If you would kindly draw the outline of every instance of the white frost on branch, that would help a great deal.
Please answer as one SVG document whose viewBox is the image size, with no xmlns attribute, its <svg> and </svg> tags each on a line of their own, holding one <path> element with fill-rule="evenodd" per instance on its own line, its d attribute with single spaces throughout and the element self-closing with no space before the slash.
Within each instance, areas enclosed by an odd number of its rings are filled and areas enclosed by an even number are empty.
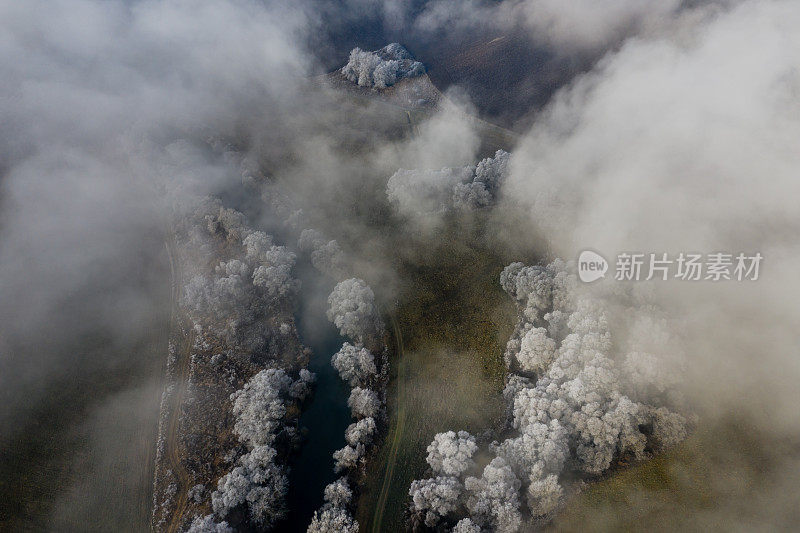
<svg viewBox="0 0 800 533">
<path fill-rule="evenodd" d="M 452 476 L 459 476 L 476 465 L 472 458 L 477 449 L 475 438 L 465 431 L 449 431 L 442 433 L 438 433 L 427 449 L 428 454 L 426 460 L 436 474 L 442 474 Z"/>
<path fill-rule="evenodd" d="M 234 533 L 234 529 L 230 527 L 226 521 L 219 522 L 215 522 L 213 515 L 207 515 L 204 517 L 195 517 L 186 533 Z"/>
<path fill-rule="evenodd" d="M 307 530 L 307 533 L 358 533 L 359 529 L 358 523 L 353 518 L 346 509 L 339 507 L 326 507 L 319 511 L 315 511 L 312 521 Z"/>
<path fill-rule="evenodd" d="M 496 457 L 485 468 L 481 477 L 467 477 L 464 483 L 467 493 L 466 505 L 473 520 L 498 532 L 513 532 L 518 530 L 522 520 L 519 508 L 519 490 L 521 483 L 512 470 L 501 457 Z"/>
<path fill-rule="evenodd" d="M 351 390 L 347 403 L 351 410 L 353 418 L 374 418 L 378 413 L 381 407 L 381 403 L 376 393 L 369 389 L 356 387 Z"/>
<path fill-rule="evenodd" d="M 375 363 L 373 354 L 361 345 L 355 345 L 345 342 L 340 350 L 332 356 L 331 362 L 333 366 L 339 373 L 341 379 L 349 383 L 351 387 L 362 386 L 366 386 L 369 382 L 377 373 L 377 369 Z"/>
<path fill-rule="evenodd" d="M 481 529 L 479 525 L 475 524 L 470 518 L 465 518 L 460 520 L 453 528 L 452 533 L 481 533 Z"/>
<path fill-rule="evenodd" d="M 457 477 L 449 476 L 439 476 L 434 478 L 413 481 L 408 494 L 412 497 L 412 504 L 415 511 L 424 517 L 425 524 L 432 528 L 444 517 L 456 511 L 461 503 L 464 487 Z"/>
<path fill-rule="evenodd" d="M 212 504 L 215 514 L 224 518 L 231 510 L 240 505 L 246 504 L 253 520 L 260 524 L 268 526 L 284 518 L 286 514 L 285 498 L 288 487 L 288 479 L 283 468 L 275 464 L 276 451 L 268 445 L 258 445 L 239 459 L 239 465 L 219 480 L 217 489 L 212 495 Z"/>
<path fill-rule="evenodd" d="M 397 43 L 393 43 L 375 52 L 364 51 L 359 48 L 355 48 L 351 51 L 348 62 L 341 70 L 344 76 L 352 82 L 365 87 L 373 87 L 381 89 L 394 85 L 399 79 L 415 77 L 424 74 L 425 69 L 422 63 L 414 60 L 407 50 Z"/>
<path fill-rule="evenodd" d="M 374 337 L 383 333 L 384 327 L 377 310 L 373 291 L 362 279 L 352 278 L 338 283 L 328 297 L 328 306 L 327 317 L 340 331 L 342 335 L 347 336 L 362 344 L 369 337 Z"/>
<path fill-rule="evenodd" d="M 397 171 L 388 179 L 386 191 L 387 198 L 402 215 L 413 217 L 425 215 L 440 215 L 454 209 L 469 210 L 492 206 L 496 202 L 502 184 L 507 177 L 509 153 L 498 149 L 493 158 L 484 158 L 478 165 L 452 168 L 407 170 L 403 169 Z"/>
<path fill-rule="evenodd" d="M 352 446 L 356 446 L 360 443 L 366 446 L 370 445 L 377 430 L 377 427 L 374 418 L 368 417 L 349 425 L 345 432 L 346 441 Z"/>
<path fill-rule="evenodd" d="M 283 370 L 277 369 L 267 369 L 258 373 L 241 389 L 232 394 L 233 412 L 236 419 L 234 430 L 241 440 L 253 446 L 272 443 L 275 438 L 275 433 L 282 425 L 282 421 L 286 412 L 285 397 L 293 380 Z"/>
<path fill-rule="evenodd" d="M 336 507 L 346 507 L 351 501 L 353 495 L 346 478 L 342 477 L 326 486 L 324 490 L 324 501 Z"/>
</svg>

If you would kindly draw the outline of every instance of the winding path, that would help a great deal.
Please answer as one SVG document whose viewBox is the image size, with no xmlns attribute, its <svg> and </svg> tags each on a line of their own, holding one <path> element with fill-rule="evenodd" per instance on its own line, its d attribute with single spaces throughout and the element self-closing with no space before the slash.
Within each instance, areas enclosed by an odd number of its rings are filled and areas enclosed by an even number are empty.
<svg viewBox="0 0 800 533">
<path fill-rule="evenodd" d="M 397 378 L 397 401 L 396 423 L 392 433 L 391 445 L 385 468 L 383 481 L 373 517 L 372 533 L 380 533 L 385 508 L 391 486 L 395 466 L 401 438 L 404 430 L 405 422 L 405 372 L 404 365 L 400 364 L 403 353 L 403 343 L 400 329 L 395 318 L 391 318 L 391 323 L 396 344 Z"/>
<path fill-rule="evenodd" d="M 176 500 L 171 515 L 170 520 L 165 529 L 169 533 L 177 532 L 181 525 L 187 502 L 190 479 L 188 473 L 182 463 L 178 446 L 181 407 L 187 391 L 189 364 L 191 356 L 191 350 L 194 343 L 194 329 L 187 330 L 181 326 L 178 305 L 180 299 L 182 284 L 182 272 L 173 252 L 174 243 L 170 240 L 165 243 L 167 248 L 172 276 L 172 296 L 171 329 L 172 333 L 180 337 L 180 342 L 176 344 L 176 354 L 174 382 L 175 387 L 167 432 L 165 439 L 166 457 L 171 470 L 177 479 L 177 485 Z"/>
</svg>

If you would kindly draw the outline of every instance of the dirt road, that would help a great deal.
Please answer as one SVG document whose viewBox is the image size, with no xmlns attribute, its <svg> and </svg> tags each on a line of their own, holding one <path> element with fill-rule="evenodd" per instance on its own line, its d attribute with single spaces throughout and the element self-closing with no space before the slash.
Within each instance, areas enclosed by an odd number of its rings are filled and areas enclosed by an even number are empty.
<svg viewBox="0 0 800 533">
<path fill-rule="evenodd" d="M 393 317 L 391 323 L 396 344 L 397 384 L 397 404 L 396 421 L 391 438 L 391 446 L 385 467 L 383 481 L 376 508 L 373 516 L 372 533 L 380 533 L 383 519 L 384 510 L 391 487 L 398 452 L 405 425 L 405 371 L 404 366 L 401 362 L 403 354 L 403 344 L 401 331 L 396 321 Z"/>
</svg>

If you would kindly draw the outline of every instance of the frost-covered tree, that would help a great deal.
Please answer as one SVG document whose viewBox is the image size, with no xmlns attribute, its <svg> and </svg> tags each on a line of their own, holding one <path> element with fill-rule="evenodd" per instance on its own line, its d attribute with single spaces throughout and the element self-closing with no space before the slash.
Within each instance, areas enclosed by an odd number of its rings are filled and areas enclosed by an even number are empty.
<svg viewBox="0 0 800 533">
<path fill-rule="evenodd" d="M 248 381 L 243 388 L 231 395 L 231 400 L 233 404 L 233 413 L 236 418 L 234 430 L 241 440 L 246 442 L 253 446 L 272 443 L 275 437 L 275 433 L 282 425 L 282 421 L 286 412 L 285 397 L 293 380 L 281 369 L 268 369 L 260 372 Z"/>
<path fill-rule="evenodd" d="M 267 295 L 274 297 L 286 297 L 296 292 L 299 286 L 299 282 L 292 277 L 290 272 L 291 268 L 291 264 L 282 264 L 275 266 L 272 265 L 268 266 L 262 265 L 255 268 L 253 272 L 253 285 L 264 289 Z"/>
<path fill-rule="evenodd" d="M 308 533 L 358 533 L 359 528 L 358 524 L 349 513 L 346 509 L 339 507 L 327 507 L 315 512 L 310 525 L 307 530 Z"/>
<path fill-rule="evenodd" d="M 475 438 L 465 431 L 437 433 L 427 449 L 428 454 L 426 460 L 435 473 L 453 476 L 458 476 L 474 466 L 473 456 L 477 450 Z"/>
<path fill-rule="evenodd" d="M 458 183 L 453 190 L 453 203 L 455 207 L 471 209 L 487 207 L 493 204 L 508 173 L 508 165 L 510 154 L 502 150 L 498 150 L 493 158 L 485 158 L 476 166 L 472 180 L 465 183 Z"/>
<path fill-rule="evenodd" d="M 342 477 L 326 486 L 324 490 L 324 501 L 336 507 L 346 507 L 351 501 L 353 495 L 346 478 Z"/>
<path fill-rule="evenodd" d="M 343 251 L 336 240 L 331 240 L 316 248 L 311 254 L 311 261 L 313 266 L 318 270 L 329 275 L 334 278 L 341 278 L 346 269 L 345 266 L 345 255 Z"/>
<path fill-rule="evenodd" d="M 595 475 L 608 470 L 616 457 L 644 458 L 648 449 L 659 449 L 673 445 L 686 437 L 688 419 L 664 405 L 646 403 L 654 398 L 671 402 L 670 387 L 676 383 L 675 377 L 665 376 L 653 359 L 657 353 L 659 362 L 668 340 L 663 322 L 648 317 L 649 309 L 637 308 L 638 314 L 622 312 L 622 316 L 636 316 L 632 326 L 620 329 L 629 336 L 613 343 L 609 311 L 602 299 L 578 286 L 570 266 L 559 260 L 544 267 L 514 263 L 505 268 L 501 276 L 501 285 L 519 305 L 519 322 L 506 351 L 506 360 L 510 368 L 535 373 L 535 379 L 531 376 L 510 375 L 503 393 L 509 408 L 509 419 L 516 434 L 490 446 L 495 457 L 480 477 L 468 477 L 463 481 L 466 493 L 465 504 L 471 523 L 493 531 L 517 531 L 521 523 L 520 498 L 522 494 L 531 516 L 547 516 L 558 508 L 564 493 L 562 474 L 569 468 L 571 475 L 582 472 Z M 618 365 L 630 362 L 633 357 L 642 359 L 622 372 Z M 613 301 L 617 306 L 623 298 L 617 293 Z"/>
<path fill-rule="evenodd" d="M 328 298 L 329 308 L 327 316 L 340 330 L 343 335 L 347 335 L 357 341 L 356 345 L 346 342 L 332 358 L 332 365 L 352 387 L 348 402 L 352 415 L 357 421 L 349 426 L 345 432 L 346 445 L 333 453 L 335 473 L 357 469 L 362 465 L 368 447 L 372 442 L 377 430 L 375 418 L 380 412 L 382 403 L 378 394 L 367 386 L 382 384 L 377 378 L 378 370 L 373 354 L 362 345 L 366 342 L 377 346 L 381 340 L 376 337 L 383 332 L 383 325 L 377 313 L 371 289 L 360 279 L 353 278 L 338 283 Z M 308 531 L 342 531 L 357 530 L 358 525 L 344 508 L 352 495 L 344 477 L 326 488 L 326 503 L 315 515 Z M 299 245 L 308 249 L 319 245 L 324 240 L 318 232 L 306 229 L 301 236 Z"/>
<path fill-rule="evenodd" d="M 345 432 L 346 441 L 352 446 L 356 446 L 360 443 L 367 446 L 372 442 L 373 437 L 377 431 L 377 427 L 374 418 L 368 417 L 369 418 L 364 418 L 355 423 L 349 425 Z"/>
<path fill-rule="evenodd" d="M 198 208 L 198 212 L 203 218 L 208 232 L 212 234 L 220 234 L 227 240 L 231 242 L 239 242 L 244 238 L 247 228 L 244 215 L 238 211 L 228 208 L 223 207 L 221 200 L 214 198 L 206 198 Z"/>
<path fill-rule="evenodd" d="M 688 433 L 687 428 L 689 424 L 687 418 L 678 413 L 675 413 L 664 407 L 651 410 L 653 425 L 653 437 L 660 447 L 667 448 L 674 446 L 686 439 Z"/>
<path fill-rule="evenodd" d="M 555 310 L 545 314 L 544 318 L 548 325 L 547 330 L 549 336 L 557 343 L 561 342 L 568 332 L 567 322 L 569 315 L 561 310 Z"/>
<path fill-rule="evenodd" d="M 424 67 L 420 62 L 414 61 L 408 51 L 397 43 L 393 43 L 375 52 L 364 51 L 359 48 L 355 48 L 351 51 L 348 62 L 341 70 L 345 77 L 352 82 L 356 83 L 360 86 L 373 87 L 382 89 L 394 85 L 398 79 L 415 77 L 425 73 Z"/>
<path fill-rule="evenodd" d="M 475 524 L 470 518 L 466 518 L 459 520 L 453 529 L 451 533 L 481 533 L 481 529 L 479 525 Z"/>
<path fill-rule="evenodd" d="M 187 496 L 199 504 L 209 495 L 214 515 L 197 518 L 190 527 L 195 531 L 232 531 L 223 519 L 239 521 L 244 514 L 252 526 L 267 530 L 286 515 L 285 499 L 288 483 L 284 461 L 289 445 L 296 441 L 295 407 L 309 394 L 314 375 L 301 367 L 302 357 L 292 366 L 289 356 L 302 354 L 291 317 L 292 298 L 300 284 L 290 273 L 296 257 L 282 246 L 276 246 L 271 236 L 247 227 L 243 214 L 223 207 L 219 200 L 207 199 L 192 204 L 175 223 L 176 260 L 189 281 L 183 291 L 182 307 L 192 324 L 195 340 L 192 365 L 200 365 L 201 373 L 212 370 L 218 373 L 214 384 L 226 387 L 251 374 L 258 364 L 264 369 L 249 378 L 241 389 L 230 395 L 230 418 L 224 410 L 210 417 L 222 431 L 229 418 L 241 444 L 230 449 L 223 459 L 231 469 L 216 480 L 216 487 L 194 486 Z M 278 355 L 286 371 L 276 368 Z M 293 380 L 289 374 L 299 370 L 299 378 Z M 209 265 L 209 257 L 223 260 Z"/>
<path fill-rule="evenodd" d="M 376 393 L 369 389 L 357 387 L 352 390 L 347 402 L 352 414 L 356 418 L 374 418 L 379 412 L 381 403 Z"/>
<path fill-rule="evenodd" d="M 539 373 L 544 372 L 555 358 L 556 354 L 556 344 L 554 340 L 548 336 L 547 330 L 543 328 L 531 328 L 525 333 L 520 342 L 519 352 L 516 357 L 521 369 L 526 372 L 535 372 Z"/>
<path fill-rule="evenodd" d="M 388 179 L 386 191 L 388 200 L 404 215 L 415 217 L 422 215 L 437 215 L 456 209 L 469 210 L 492 206 L 496 201 L 507 172 L 509 153 L 499 150 L 493 158 L 486 158 L 475 166 L 455 167 L 457 168 L 398 170 Z"/>
<path fill-rule="evenodd" d="M 242 442 L 250 446 L 250 451 L 240 457 L 235 467 L 219 479 L 216 491 L 212 493 L 212 506 L 216 514 L 223 518 L 233 509 L 241 505 L 246 505 L 251 517 L 260 524 L 268 526 L 284 517 L 286 512 L 285 503 L 288 481 L 284 467 L 276 463 L 277 452 L 271 446 L 278 432 L 284 430 L 287 398 L 305 393 L 301 389 L 313 381 L 313 373 L 301 370 L 299 379 L 293 382 L 283 369 L 266 369 L 253 376 L 242 388 L 231 395 L 232 409 L 235 418 L 234 431 Z"/>
<path fill-rule="evenodd" d="M 291 276 L 296 256 L 283 247 L 274 245 L 271 237 L 262 232 L 252 230 L 245 225 L 242 213 L 224 209 L 218 202 L 201 203 L 188 231 L 189 241 L 183 245 L 182 249 L 194 249 L 200 253 L 215 253 L 209 247 L 215 234 L 224 235 L 235 255 L 228 260 L 219 262 L 213 270 L 200 268 L 194 263 L 186 265 L 188 281 L 184 287 L 182 303 L 197 326 L 202 326 L 205 332 L 219 337 L 221 341 L 229 346 L 251 352 L 260 351 L 267 347 L 272 333 L 264 316 L 264 310 L 284 307 L 290 304 L 299 287 L 299 281 Z"/>
<path fill-rule="evenodd" d="M 494 450 L 497 455 L 504 458 L 506 462 L 520 479 L 526 479 L 533 475 L 539 476 L 551 473 L 560 474 L 569 453 L 569 442 L 567 432 L 556 418 L 547 424 L 537 422 L 524 426 L 519 436 L 510 438 L 495 446 Z"/>
<path fill-rule="evenodd" d="M 473 520 L 477 520 L 499 532 L 513 532 L 519 529 L 522 519 L 519 507 L 519 489 L 521 484 L 510 466 L 500 457 L 496 457 L 485 468 L 481 477 L 467 477 L 464 483 L 467 494 L 466 505 Z"/>
<path fill-rule="evenodd" d="M 355 445 L 347 445 L 333 453 L 333 457 L 335 462 L 334 470 L 337 474 L 345 470 L 353 469 L 358 466 L 361 459 L 365 453 L 365 448 L 364 444 L 358 443 Z"/>
<path fill-rule="evenodd" d="M 306 369 L 301 369 L 299 372 L 299 378 L 290 385 L 288 392 L 289 396 L 298 400 L 302 401 L 309 395 L 316 380 L 316 375 L 312 372 Z"/>
<path fill-rule="evenodd" d="M 326 240 L 319 231 L 312 229 L 304 229 L 298 241 L 298 248 L 302 251 L 309 253 L 312 264 L 317 270 L 334 278 L 340 279 L 346 270 L 345 265 L 346 259 L 343 251 L 336 240 Z"/>
<path fill-rule="evenodd" d="M 526 266 L 521 263 L 511 263 L 501 272 L 500 281 L 502 288 L 522 307 L 524 317 L 531 322 L 537 321 L 552 305 L 553 275 L 547 268 L 536 266 Z"/>
<path fill-rule="evenodd" d="M 527 491 L 527 501 L 529 509 L 533 515 L 545 515 L 550 513 L 557 509 L 564 494 L 562 486 L 560 485 L 556 474 L 550 474 L 542 478 L 540 477 L 533 477 Z"/>
<path fill-rule="evenodd" d="M 204 517 L 195 517 L 186 533 L 234 533 L 234 529 L 230 527 L 226 521 L 218 522 L 215 521 L 213 515 L 207 515 Z"/>
<path fill-rule="evenodd" d="M 331 362 L 334 368 L 338 371 L 341 378 L 345 381 L 349 383 L 351 387 L 364 386 L 377 374 L 377 369 L 375 363 L 373 354 L 361 345 L 355 345 L 345 342 L 340 350 L 332 356 Z"/>
<path fill-rule="evenodd" d="M 640 428 L 657 423 L 656 411 L 675 424 L 669 432 L 679 438 L 685 435 L 686 419 L 663 408 L 654 409 L 633 400 L 624 393 L 625 388 L 615 364 L 609 322 L 605 308 L 598 299 L 575 296 L 575 287 L 562 265 L 551 265 L 543 269 L 514 264 L 506 268 L 502 281 L 504 288 L 522 305 L 522 320 L 538 320 L 548 308 L 561 307 L 543 315 L 557 333 L 551 344 L 546 339 L 548 331 L 542 328 L 525 328 L 517 357 L 522 361 L 531 350 L 523 348 L 526 339 L 533 339 L 532 345 L 540 347 L 546 342 L 546 357 L 536 357 L 539 378 L 535 384 L 509 385 L 513 407 L 514 425 L 521 435 L 501 443 L 495 450 L 512 464 L 518 474 L 529 473 L 528 501 L 534 514 L 546 514 L 556 507 L 562 490 L 557 479 L 566 461 L 568 450 L 575 450 L 575 464 L 586 473 L 597 474 L 609 468 L 614 457 L 625 454 L 640 458 L 644 456 L 648 438 Z M 552 352 L 558 340 L 561 346 Z"/>
<path fill-rule="evenodd" d="M 325 503 L 321 509 L 315 512 L 308 530 L 309 533 L 356 533 L 358 529 L 358 524 L 346 509 L 352 499 L 352 492 L 346 478 L 342 477 L 325 487 L 324 493 Z"/>
<path fill-rule="evenodd" d="M 384 327 L 376 308 L 374 293 L 362 279 L 352 278 L 338 283 L 328 298 L 329 308 L 327 312 L 328 319 L 333 322 L 343 335 L 347 336 L 363 344 L 366 337 L 380 335 L 383 331 Z"/>
<path fill-rule="evenodd" d="M 268 526 L 284 518 L 286 513 L 285 498 L 288 487 L 288 479 L 283 468 L 275 464 L 276 451 L 269 446 L 259 445 L 240 458 L 237 466 L 218 481 L 217 490 L 212 493 L 212 506 L 217 516 L 224 517 L 238 505 L 246 504 L 253 520 L 260 524 Z"/>
<path fill-rule="evenodd" d="M 256 263 L 261 262 L 264 257 L 269 253 L 271 248 L 273 248 L 273 242 L 272 237 L 260 231 L 253 231 L 246 236 L 243 240 L 243 244 L 245 248 L 246 254 L 245 256 L 249 263 Z"/>
<path fill-rule="evenodd" d="M 413 481 L 409 491 L 412 501 L 413 509 L 424 518 L 425 524 L 431 527 L 435 526 L 444 517 L 451 513 L 455 512 L 460 504 L 464 488 L 458 478 L 451 476 L 440 476 L 433 478 Z"/>
</svg>

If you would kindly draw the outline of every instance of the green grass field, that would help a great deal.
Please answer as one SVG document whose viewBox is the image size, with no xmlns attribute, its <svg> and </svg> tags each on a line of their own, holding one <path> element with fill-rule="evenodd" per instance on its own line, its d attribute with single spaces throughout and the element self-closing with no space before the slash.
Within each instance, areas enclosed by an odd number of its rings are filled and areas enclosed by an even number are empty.
<svg viewBox="0 0 800 533">
<path fill-rule="evenodd" d="M 606 479 L 592 484 L 569 501 L 549 529 L 553 531 L 581 532 L 644 531 L 795 531 L 800 520 L 800 495 L 797 491 L 797 482 L 800 471 L 800 447 L 796 439 L 764 435 L 758 426 L 744 418 L 713 423 L 703 423 L 691 437 L 675 448 L 650 460 L 615 473 Z"/>
<path fill-rule="evenodd" d="M 437 432 L 464 429 L 477 434 L 496 427 L 504 408 L 501 394 L 505 370 L 502 354 L 516 320 L 516 312 L 512 302 L 499 286 L 499 274 L 509 259 L 483 246 L 483 221 L 450 220 L 424 243 L 415 242 L 413 247 L 398 247 L 401 297 L 394 316 L 404 345 L 402 357 L 391 354 L 392 377 L 389 394 L 390 432 L 368 467 L 367 478 L 358 507 L 358 519 L 363 531 L 375 531 L 373 516 L 385 479 L 387 462 L 396 437 L 397 455 L 379 531 L 403 531 L 405 527 L 404 511 L 408 502 L 408 490 L 412 480 L 426 476 L 426 447 Z M 398 406 L 403 419 L 402 432 L 397 436 Z M 416 251 L 404 255 L 403 249 Z"/>
</svg>

